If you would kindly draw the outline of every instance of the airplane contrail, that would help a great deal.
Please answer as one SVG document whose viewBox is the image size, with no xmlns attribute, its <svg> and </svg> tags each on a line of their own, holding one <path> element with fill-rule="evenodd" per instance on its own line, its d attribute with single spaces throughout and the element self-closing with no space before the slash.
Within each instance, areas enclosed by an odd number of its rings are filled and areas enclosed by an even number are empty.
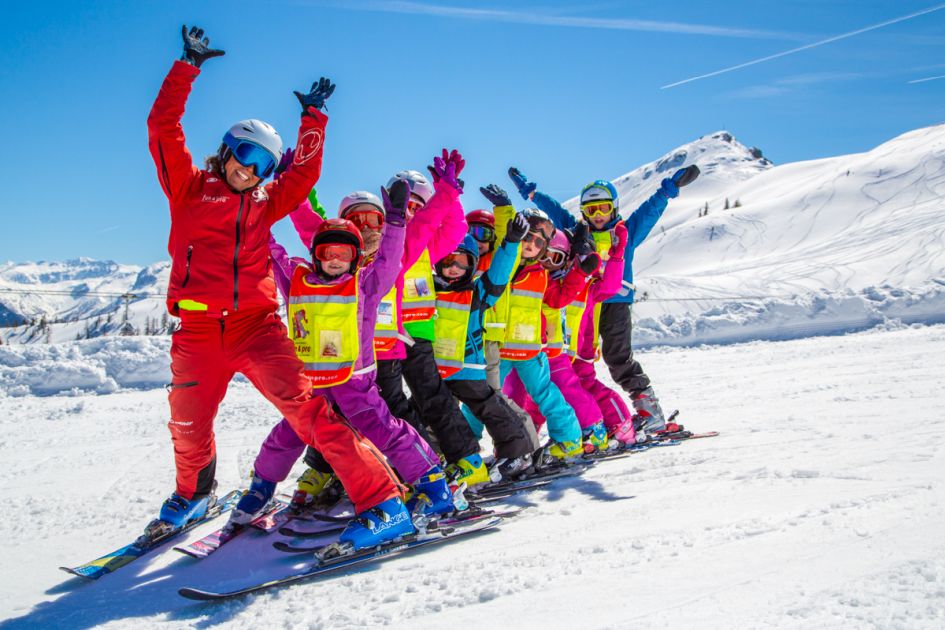
<svg viewBox="0 0 945 630">
<path fill-rule="evenodd" d="M 934 80 L 945 79 L 945 75 L 939 75 L 941 76 L 936 76 L 924 78 L 913 80 L 906 82 L 909 84 L 914 84 L 921 83 Z"/>
<path fill-rule="evenodd" d="M 854 31 L 848 32 L 792 49 L 750 61 L 716 71 L 682 80 L 662 86 L 660 89 L 667 89 L 700 80 L 712 77 L 800 52 L 845 39 L 864 33 L 945 9 L 945 4 L 940 4 L 935 6 L 913 13 L 859 29 Z"/>
</svg>

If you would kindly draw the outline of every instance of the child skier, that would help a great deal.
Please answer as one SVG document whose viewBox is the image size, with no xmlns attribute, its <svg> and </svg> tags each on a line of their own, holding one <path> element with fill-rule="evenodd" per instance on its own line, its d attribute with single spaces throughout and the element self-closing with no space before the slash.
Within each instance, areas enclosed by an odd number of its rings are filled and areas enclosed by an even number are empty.
<svg viewBox="0 0 945 630">
<path fill-rule="evenodd" d="M 504 291 L 516 262 L 520 242 L 530 228 L 524 215 L 516 214 L 509 223 L 504 241 L 496 251 L 489 269 L 477 279 L 474 275 L 479 257 L 479 247 L 469 234 L 454 251 L 437 262 L 435 279 L 437 314 L 435 329 L 434 355 L 440 374 L 455 397 L 467 406 L 486 427 L 495 445 L 496 463 L 494 467 L 502 477 L 512 476 L 526 469 L 531 463 L 532 442 L 525 429 L 523 421 L 500 394 L 487 383 L 485 372 L 485 360 L 482 336 L 484 312 L 497 301 Z"/>
<path fill-rule="evenodd" d="M 633 254 L 659 220 L 670 199 L 677 197 L 680 189 L 695 180 L 699 174 L 698 166 L 691 165 L 675 172 L 672 177 L 663 179 L 659 189 L 627 218 L 628 239 L 622 286 L 618 293 L 601 305 L 599 334 L 603 339 L 601 346 L 602 355 L 615 381 L 630 395 L 636 414 L 637 430 L 654 433 L 664 429 L 665 420 L 648 378 L 632 354 L 630 312 L 634 294 L 632 263 Z M 582 215 L 601 254 L 607 253 L 612 243 L 612 231 L 621 218 L 619 214 L 619 197 L 613 183 L 603 180 L 596 180 L 583 188 L 580 199 Z M 537 184 L 529 181 L 517 168 L 511 167 L 509 174 L 523 198 L 531 200 L 551 217 L 557 227 L 563 229 L 574 228 L 577 222 L 561 204 L 550 196 L 537 191 Z"/>
<path fill-rule="evenodd" d="M 169 247 L 172 263 L 167 302 L 169 312 L 182 320 L 171 347 L 170 426 L 177 470 L 177 487 L 147 531 L 152 534 L 181 527 L 203 516 L 214 500 L 215 452 L 213 421 L 233 374 L 240 371 L 282 412 L 297 434 L 307 443 L 319 448 L 334 468 L 360 513 L 370 522 L 373 508 L 399 503 L 402 488 L 380 459 L 380 454 L 338 417 L 322 396 L 313 396 L 301 364 L 277 314 L 276 287 L 269 269 L 268 238 L 270 227 L 301 202 L 320 175 L 326 116 L 321 110 L 335 87 L 324 78 L 307 94 L 295 93 L 303 108 L 298 143 L 292 167 L 279 181 L 260 186 L 279 162 L 283 142 L 272 127 L 258 120 L 242 121 L 229 128 L 217 155 L 208 159 L 207 170 L 194 168 L 180 123 L 192 84 L 205 60 L 225 53 L 211 49 L 201 29 L 183 27 L 184 57 L 172 65 L 148 117 L 149 146 L 172 215 Z M 344 532 L 355 541 L 365 526 L 353 520 Z"/>
<path fill-rule="evenodd" d="M 400 171 L 388 183 L 388 187 L 398 180 L 407 180 L 412 186 L 402 270 L 393 291 L 382 299 L 381 311 L 392 315 L 379 320 L 374 334 L 383 347 L 378 350 L 378 385 L 392 412 L 400 417 L 426 424 L 430 429 L 448 464 L 447 471 L 454 483 L 464 482 L 469 486 L 489 481 L 488 471 L 479 455 L 478 441 L 459 410 L 458 404 L 439 374 L 433 355 L 435 301 L 432 262 L 448 255 L 465 236 L 466 225 L 459 197 L 462 191 L 458 176 L 465 163 L 458 151 L 444 151 L 431 168 L 433 184 L 417 171 Z M 413 412 L 403 393 L 403 381 L 408 385 L 419 414 Z"/>
<path fill-rule="evenodd" d="M 387 222 L 376 257 L 367 265 L 362 265 L 364 244 L 359 229 L 347 219 L 322 220 L 303 203 L 292 215 L 303 241 L 311 244 L 311 262 L 288 258 L 284 249 L 273 239 L 270 248 L 282 289 L 291 278 L 287 295 L 290 327 L 297 354 L 304 360 L 314 388 L 320 390 L 354 427 L 379 447 L 405 481 L 413 485 L 414 497 L 427 497 L 422 506 L 425 512 L 438 513 L 453 511 L 452 497 L 436 454 L 408 423 L 391 415 L 374 382 L 373 332 L 379 299 L 391 288 L 400 268 L 409 185 L 397 181 L 389 193 L 382 191 Z M 252 484 L 231 515 L 231 522 L 244 524 L 256 517 L 271 500 L 277 482 L 284 480 L 305 446 L 284 419 L 270 432 L 256 460 Z M 407 503 L 410 511 L 420 499 Z"/>
<path fill-rule="evenodd" d="M 561 282 L 549 282 L 547 272 L 539 263 L 556 229 L 546 214 L 530 207 L 522 212 L 529 224 L 529 232 L 522 241 L 521 261 L 510 283 L 495 307 L 497 321 L 505 324 L 505 336 L 500 351 L 500 378 L 505 394 L 513 400 L 523 400 L 522 388 L 531 396 L 547 420 L 549 435 L 554 442 L 548 450 L 548 454 L 560 460 L 576 458 L 582 454 L 581 429 L 573 409 L 566 402 L 557 386 L 551 383 L 547 357 L 542 351 L 542 304 L 547 303 L 556 308 L 563 307 L 583 286 L 586 274 L 578 267 Z M 494 184 L 480 190 L 493 203 L 498 239 L 504 236 L 504 229 L 515 212 L 506 192 Z"/>
<path fill-rule="evenodd" d="M 623 252 L 626 245 L 627 228 L 620 222 L 615 226 L 613 243 L 604 269 L 593 272 L 589 282 L 562 311 L 555 311 L 546 306 L 545 313 L 548 330 L 548 340 L 544 349 L 549 355 L 552 379 L 575 410 L 581 424 L 585 451 L 605 450 L 610 447 L 608 434 L 624 444 L 634 442 L 632 415 L 620 395 L 598 380 L 593 365 L 599 356 L 597 339 L 599 304 L 619 290 L 623 273 Z M 556 248 L 551 248 L 542 263 L 554 277 L 561 275 L 567 267 L 568 257 L 576 261 L 581 257 L 597 257 L 594 244 L 587 239 L 587 227 L 579 223 L 569 246 L 564 235 Z M 526 401 L 524 407 L 535 417 L 538 411 L 533 402 Z"/>
</svg>

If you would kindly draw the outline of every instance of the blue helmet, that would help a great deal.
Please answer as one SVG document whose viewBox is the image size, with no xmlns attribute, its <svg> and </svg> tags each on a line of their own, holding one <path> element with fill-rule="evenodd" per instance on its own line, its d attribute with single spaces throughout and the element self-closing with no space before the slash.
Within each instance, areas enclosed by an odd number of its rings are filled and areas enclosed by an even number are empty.
<svg viewBox="0 0 945 630">
<path fill-rule="evenodd" d="M 613 203 L 615 213 L 619 211 L 619 196 L 615 187 L 611 182 L 604 180 L 597 180 L 586 185 L 581 191 L 580 202 L 582 206 L 587 203 L 592 203 L 604 201 L 609 201 Z"/>
</svg>

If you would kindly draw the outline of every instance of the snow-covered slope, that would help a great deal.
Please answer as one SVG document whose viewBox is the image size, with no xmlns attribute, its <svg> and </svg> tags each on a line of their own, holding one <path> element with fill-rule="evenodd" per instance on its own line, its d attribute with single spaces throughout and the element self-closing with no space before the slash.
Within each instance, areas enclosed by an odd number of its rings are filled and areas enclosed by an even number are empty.
<svg viewBox="0 0 945 630">
<path fill-rule="evenodd" d="M 0 332 L 5 343 L 51 343 L 118 333 L 124 322 L 124 294 L 133 294 L 128 311 L 128 323 L 140 334 L 165 332 L 170 327 L 162 295 L 166 290 L 171 264 L 166 261 L 143 267 L 81 258 L 59 262 L 0 263 L 0 325 L 9 325 L 19 322 L 28 322 L 23 325 L 5 329 Z"/>
<path fill-rule="evenodd" d="M 5 399 L 0 420 L 0 502 L 8 512 L 0 524 L 5 560 L 0 566 L 0 616 L 2 628 L 210 628 L 343 628 L 354 627 L 433 628 L 878 628 L 941 629 L 945 623 L 945 543 L 940 535 L 945 516 L 945 367 L 933 358 L 945 354 L 945 327 L 937 326 L 770 343 L 650 351 L 639 353 L 664 402 L 683 409 L 682 421 L 696 430 L 719 429 L 723 435 L 600 464 L 582 476 L 512 500 L 527 510 L 495 532 L 327 579 L 218 605 L 195 604 L 176 595 L 179 587 L 232 587 L 293 570 L 308 559 L 274 552 L 270 543 L 284 537 L 248 535 L 201 562 L 167 549 L 90 584 L 66 575 L 56 567 L 86 561 L 135 537 L 175 483 L 165 393 L 159 390 L 98 396 Z M 249 384 L 233 384 L 216 420 L 218 479 L 223 490 L 239 485 L 278 414 Z"/>
<path fill-rule="evenodd" d="M 639 299 L 649 300 L 635 307 L 637 343 L 682 344 L 803 336 L 815 332 L 842 332 L 870 326 L 889 317 L 928 322 L 945 321 L 945 214 L 941 197 L 945 194 L 945 124 L 908 132 L 865 153 L 776 166 L 758 159 L 723 131 L 671 152 L 662 159 L 618 178 L 622 208 L 627 212 L 656 190 L 660 179 L 686 164 L 697 163 L 705 174 L 670 204 L 659 224 L 636 253 L 634 267 Z"/>
</svg>

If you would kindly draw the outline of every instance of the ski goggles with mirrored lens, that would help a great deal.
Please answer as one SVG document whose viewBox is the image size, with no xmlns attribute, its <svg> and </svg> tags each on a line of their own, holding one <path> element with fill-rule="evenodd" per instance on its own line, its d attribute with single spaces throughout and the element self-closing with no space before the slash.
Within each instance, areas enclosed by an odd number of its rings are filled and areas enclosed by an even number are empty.
<svg viewBox="0 0 945 630">
<path fill-rule="evenodd" d="M 589 217 L 608 216 L 612 214 L 614 210 L 613 202 L 609 201 L 601 201 L 588 203 L 581 206 L 581 211 L 584 216 Z"/>
<path fill-rule="evenodd" d="M 411 198 L 408 201 L 406 206 L 407 210 L 411 215 L 415 213 L 420 209 L 424 207 L 425 203 L 422 201 Z"/>
<path fill-rule="evenodd" d="M 357 257 L 357 250 L 353 245 L 340 243 L 324 243 L 316 246 L 314 252 L 315 258 L 321 261 L 338 260 L 344 262 L 352 262 Z"/>
<path fill-rule="evenodd" d="M 458 267 L 461 270 L 465 271 L 471 268 L 471 261 L 469 256 L 464 253 L 451 253 L 442 259 L 440 263 L 441 268 L 445 269 L 454 266 Z"/>
<path fill-rule="evenodd" d="M 363 209 L 346 212 L 344 218 L 350 221 L 360 230 L 366 228 L 374 230 L 379 230 L 383 225 L 384 221 L 384 217 L 382 213 L 375 209 Z"/>
<path fill-rule="evenodd" d="M 548 243 L 547 239 L 534 232 L 530 232 L 523 238 L 523 242 L 529 243 L 533 244 L 540 249 L 542 249 L 546 247 Z"/>
<path fill-rule="evenodd" d="M 545 256 L 540 260 L 544 263 L 557 268 L 564 264 L 568 256 L 568 252 L 564 252 L 554 249 L 547 249 Z"/>
<path fill-rule="evenodd" d="M 495 239 L 495 232 L 493 228 L 483 225 L 469 225 L 468 234 L 474 239 L 479 242 L 486 243 L 492 243 Z"/>
<path fill-rule="evenodd" d="M 247 168 L 251 167 L 255 168 L 256 177 L 265 178 L 271 175 L 276 166 L 276 161 L 271 153 L 257 144 L 247 140 L 237 139 L 228 134 L 224 139 L 225 144 L 229 147 L 235 159 L 242 165 Z"/>
</svg>

